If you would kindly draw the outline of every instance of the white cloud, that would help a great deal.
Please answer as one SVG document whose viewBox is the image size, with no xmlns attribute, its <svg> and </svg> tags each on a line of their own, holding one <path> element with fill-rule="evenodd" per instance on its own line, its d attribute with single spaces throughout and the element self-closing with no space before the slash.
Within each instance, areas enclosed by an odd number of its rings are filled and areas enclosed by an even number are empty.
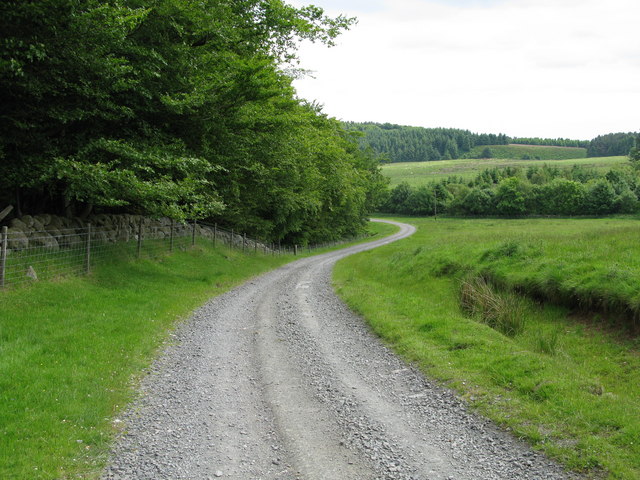
<svg viewBox="0 0 640 480">
<path fill-rule="evenodd" d="M 587 138 L 612 131 L 640 130 L 640 119 L 635 111 L 640 99 L 640 48 L 635 25 L 640 17 L 640 3 L 629 0 L 558 0 L 464 1 L 384 0 L 358 13 L 359 24 L 341 36 L 335 49 L 306 44 L 301 51 L 303 66 L 315 71 L 315 79 L 308 78 L 294 82 L 300 96 L 324 104 L 326 113 L 345 120 L 390 122 L 415 125 L 466 128 L 474 131 L 506 133 L 510 135 Z M 363 2 L 320 1 L 312 2 L 327 9 L 329 14 L 356 13 Z"/>
</svg>

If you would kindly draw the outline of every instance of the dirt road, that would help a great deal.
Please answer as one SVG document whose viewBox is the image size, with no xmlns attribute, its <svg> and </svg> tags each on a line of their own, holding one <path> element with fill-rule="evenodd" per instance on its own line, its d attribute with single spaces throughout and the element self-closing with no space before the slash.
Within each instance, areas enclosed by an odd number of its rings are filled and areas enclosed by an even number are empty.
<svg viewBox="0 0 640 480">
<path fill-rule="evenodd" d="M 297 261 L 255 279 L 205 304 L 176 332 L 174 344 L 167 349 L 143 383 L 141 398 L 123 419 L 127 430 L 116 446 L 104 479 L 324 479 L 491 479 L 566 478 L 561 469 L 472 413 L 450 392 L 437 386 L 398 359 L 372 334 L 362 320 L 347 309 L 332 291 L 330 277 L 333 264 L 346 255 L 385 244 L 412 234 L 413 227 L 402 224 L 400 233 L 379 241 Z"/>
</svg>

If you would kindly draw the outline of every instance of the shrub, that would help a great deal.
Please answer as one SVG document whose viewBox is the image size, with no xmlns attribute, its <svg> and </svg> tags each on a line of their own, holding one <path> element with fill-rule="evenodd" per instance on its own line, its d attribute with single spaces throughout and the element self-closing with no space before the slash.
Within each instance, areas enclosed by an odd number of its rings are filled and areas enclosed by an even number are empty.
<svg viewBox="0 0 640 480">
<path fill-rule="evenodd" d="M 432 215 L 434 211 L 434 194 L 432 189 L 424 185 L 412 190 L 405 203 L 406 207 L 405 212 L 414 215 Z"/>
<path fill-rule="evenodd" d="M 637 196 L 629 188 L 623 190 L 620 195 L 616 198 L 615 203 L 615 210 L 620 213 L 634 213 L 638 211 L 639 203 Z"/>
<path fill-rule="evenodd" d="M 493 154 L 492 150 L 488 147 L 486 147 L 482 150 L 481 157 L 482 158 L 487 158 L 485 159 L 493 158 Z"/>
<path fill-rule="evenodd" d="M 478 187 L 473 187 L 466 195 L 460 204 L 461 209 L 467 214 L 476 215 L 483 215 L 490 214 L 493 206 L 493 192 L 489 189 L 485 189 Z"/>
<path fill-rule="evenodd" d="M 561 215 L 574 215 L 578 214 L 582 211 L 585 194 L 585 190 L 583 185 L 577 182 L 560 178 L 556 178 L 541 187 L 539 193 L 539 213 Z"/>
<path fill-rule="evenodd" d="M 594 181 L 590 181 L 587 186 L 587 190 L 585 200 L 586 213 L 599 215 L 600 214 L 612 213 L 616 197 L 614 189 L 606 179 L 602 178 Z"/>
<path fill-rule="evenodd" d="M 526 213 L 526 208 L 524 186 L 519 178 L 515 177 L 510 177 L 501 181 L 497 189 L 495 198 L 497 214 L 511 216 L 519 216 Z"/>
</svg>

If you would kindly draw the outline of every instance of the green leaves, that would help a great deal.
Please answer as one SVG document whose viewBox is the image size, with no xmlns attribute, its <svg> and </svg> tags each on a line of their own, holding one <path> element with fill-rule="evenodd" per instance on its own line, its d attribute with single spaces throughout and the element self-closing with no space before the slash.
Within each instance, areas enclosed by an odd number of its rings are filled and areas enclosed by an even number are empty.
<svg viewBox="0 0 640 480">
<path fill-rule="evenodd" d="M 634 147 L 630 150 L 629 155 L 629 159 L 637 169 L 640 165 L 640 136 L 638 136 L 637 138 L 636 136 Z"/>
<path fill-rule="evenodd" d="M 24 211 L 33 211 L 41 204 L 65 206 L 67 215 L 93 206 L 100 210 L 121 210 L 177 218 L 209 218 L 266 238 L 304 243 L 358 232 L 384 186 L 376 161 L 359 152 L 354 142 L 346 137 L 338 123 L 325 117 L 318 108 L 297 100 L 286 68 L 296 61 L 299 42 L 306 39 L 331 45 L 341 30 L 351 27 L 355 20 L 344 17 L 328 18 L 319 7 L 294 8 L 281 0 L 190 0 L 50 0 L 0 3 L 0 101 L 4 109 L 0 121 L 0 150 L 5 170 L 0 182 L 0 201 L 14 202 L 9 196 L 18 189 Z"/>
<path fill-rule="evenodd" d="M 66 186 L 65 195 L 67 199 L 111 207 L 124 206 L 158 216 L 164 215 L 181 220 L 189 218 L 204 218 L 218 213 L 223 210 L 223 205 L 207 177 L 221 168 L 213 166 L 205 159 L 184 156 L 184 148 L 180 145 L 153 145 L 142 148 L 117 140 L 97 139 L 75 156 L 55 159 L 55 169 L 56 180 L 64 182 Z"/>
</svg>

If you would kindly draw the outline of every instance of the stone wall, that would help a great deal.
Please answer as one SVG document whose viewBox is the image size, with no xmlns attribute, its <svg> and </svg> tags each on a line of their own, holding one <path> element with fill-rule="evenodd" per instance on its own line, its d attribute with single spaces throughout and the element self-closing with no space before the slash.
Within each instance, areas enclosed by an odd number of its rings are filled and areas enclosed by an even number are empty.
<svg viewBox="0 0 640 480">
<path fill-rule="evenodd" d="M 136 215 L 97 214 L 86 219 L 60 217 L 47 214 L 32 216 L 28 215 L 11 220 L 8 225 L 8 239 L 7 246 L 9 251 L 19 251 L 39 247 L 53 251 L 85 242 L 90 223 L 92 234 L 92 242 L 105 243 L 123 242 L 137 240 L 141 222 L 143 238 L 165 239 L 171 236 L 172 222 L 168 217 L 155 219 Z M 268 250 L 264 245 L 237 234 L 231 235 L 231 233 L 217 228 L 216 238 L 221 242 L 240 248 L 254 249 Z M 193 225 L 173 222 L 173 234 L 175 238 L 192 235 Z M 215 228 L 196 224 L 196 235 L 213 240 Z"/>
</svg>

